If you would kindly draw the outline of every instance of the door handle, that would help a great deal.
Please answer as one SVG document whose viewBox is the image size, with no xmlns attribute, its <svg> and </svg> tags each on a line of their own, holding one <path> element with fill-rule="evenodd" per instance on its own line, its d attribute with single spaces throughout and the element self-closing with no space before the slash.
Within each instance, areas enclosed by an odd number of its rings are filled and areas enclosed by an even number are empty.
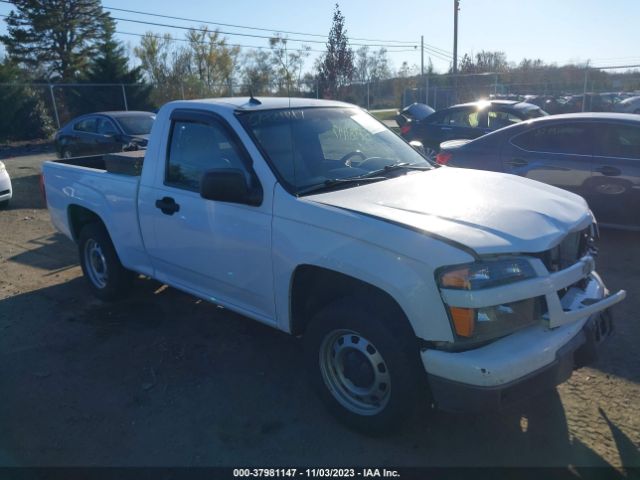
<svg viewBox="0 0 640 480">
<path fill-rule="evenodd" d="M 176 203 L 174 199 L 170 197 L 164 197 L 161 199 L 156 200 L 155 204 L 156 208 L 160 209 L 164 214 L 168 215 L 172 215 L 180 210 L 180 205 Z"/>
<path fill-rule="evenodd" d="M 454 128 L 450 127 L 441 127 L 439 128 L 443 131 L 450 131 Z"/>
<path fill-rule="evenodd" d="M 524 160 L 516 158 L 506 162 L 509 165 L 513 167 L 523 167 L 529 164 L 528 163 L 528 162 Z"/>
<path fill-rule="evenodd" d="M 601 173 L 605 176 L 618 176 L 622 173 L 621 172 L 618 168 L 606 165 L 599 167 L 595 169 L 595 171 Z"/>
</svg>

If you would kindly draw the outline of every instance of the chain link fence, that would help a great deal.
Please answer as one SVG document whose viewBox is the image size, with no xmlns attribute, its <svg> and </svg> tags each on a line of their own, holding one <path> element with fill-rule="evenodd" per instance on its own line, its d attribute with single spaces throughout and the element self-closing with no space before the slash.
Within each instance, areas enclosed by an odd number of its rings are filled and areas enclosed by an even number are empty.
<svg viewBox="0 0 640 480">
<path fill-rule="evenodd" d="M 251 84 L 229 82 L 212 84 L 172 82 L 158 85 L 69 83 L 65 84 L 32 83 L 26 84 L 0 83 L 0 99 L 18 95 L 31 95 L 43 111 L 53 128 L 59 128 L 78 115 L 99 111 L 122 110 L 156 110 L 163 104 L 172 100 L 237 96 L 290 96 L 325 99 L 329 98 L 341 100 L 369 109 L 401 108 L 414 102 L 426 103 L 437 110 L 459 103 L 491 98 L 500 98 L 532 101 L 552 113 L 563 112 L 571 96 L 584 98 L 577 108 L 573 106 L 573 111 L 612 109 L 611 104 L 626 95 L 640 94 L 640 65 L 618 67 L 590 68 L 582 67 L 514 72 L 403 77 L 350 84 L 334 89 L 313 77 L 292 82 L 289 87 L 281 82 L 266 82 Z M 605 105 L 595 96 L 608 91 L 612 100 Z M 35 138 L 31 135 L 26 132 L 25 138 Z"/>
</svg>

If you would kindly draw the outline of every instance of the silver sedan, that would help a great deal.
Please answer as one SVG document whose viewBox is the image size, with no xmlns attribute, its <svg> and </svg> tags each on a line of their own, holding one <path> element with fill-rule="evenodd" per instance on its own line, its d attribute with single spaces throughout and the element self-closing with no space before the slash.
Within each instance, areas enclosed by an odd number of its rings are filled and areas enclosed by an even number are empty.
<svg viewBox="0 0 640 480">
<path fill-rule="evenodd" d="M 622 113 L 631 113 L 640 114 L 640 96 L 633 96 L 635 97 L 630 97 L 623 100 L 614 107 L 614 111 Z"/>
</svg>

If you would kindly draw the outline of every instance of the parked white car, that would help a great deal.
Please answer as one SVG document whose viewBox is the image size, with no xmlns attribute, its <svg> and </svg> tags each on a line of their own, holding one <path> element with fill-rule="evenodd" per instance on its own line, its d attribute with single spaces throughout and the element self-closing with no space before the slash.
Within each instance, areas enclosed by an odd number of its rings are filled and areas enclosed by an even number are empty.
<svg viewBox="0 0 640 480">
<path fill-rule="evenodd" d="M 4 207 L 8 204 L 12 197 L 12 183 L 4 162 L 0 161 L 0 207 Z"/>
<path fill-rule="evenodd" d="M 322 399 L 341 420 L 362 430 L 379 431 L 392 427 L 408 416 L 417 400 L 455 411 L 485 411 L 566 381 L 574 369 L 593 359 L 597 348 L 613 329 L 609 308 L 626 297 L 623 290 L 611 295 L 594 269 L 595 220 L 582 197 L 544 184 L 507 174 L 437 167 L 363 110 L 346 103 L 305 99 L 227 99 L 170 102 L 158 112 L 140 174 L 141 152 L 107 157 L 85 157 L 44 162 L 43 171 L 46 197 L 53 224 L 78 244 L 81 267 L 96 296 L 109 300 L 127 292 L 135 271 L 304 339 L 308 372 Z"/>
<path fill-rule="evenodd" d="M 614 111 L 624 113 L 633 113 L 640 114 L 640 96 L 630 97 L 625 99 L 618 103 L 614 107 Z"/>
</svg>

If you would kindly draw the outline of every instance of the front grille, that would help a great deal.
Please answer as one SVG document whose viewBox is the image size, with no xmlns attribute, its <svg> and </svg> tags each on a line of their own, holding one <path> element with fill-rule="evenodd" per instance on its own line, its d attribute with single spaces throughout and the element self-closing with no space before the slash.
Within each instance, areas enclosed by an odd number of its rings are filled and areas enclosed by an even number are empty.
<svg viewBox="0 0 640 480">
<path fill-rule="evenodd" d="M 8 190 L 4 190 L 0 191 L 0 196 L 2 196 L 10 193 L 10 190 L 6 189 Z"/>
<path fill-rule="evenodd" d="M 594 248 L 593 244 L 594 240 L 591 234 L 591 226 L 581 231 L 569 233 L 560 243 L 551 249 L 534 255 L 542 260 L 549 272 L 556 272 L 567 268 L 575 264 L 580 258 L 589 253 Z"/>
</svg>

